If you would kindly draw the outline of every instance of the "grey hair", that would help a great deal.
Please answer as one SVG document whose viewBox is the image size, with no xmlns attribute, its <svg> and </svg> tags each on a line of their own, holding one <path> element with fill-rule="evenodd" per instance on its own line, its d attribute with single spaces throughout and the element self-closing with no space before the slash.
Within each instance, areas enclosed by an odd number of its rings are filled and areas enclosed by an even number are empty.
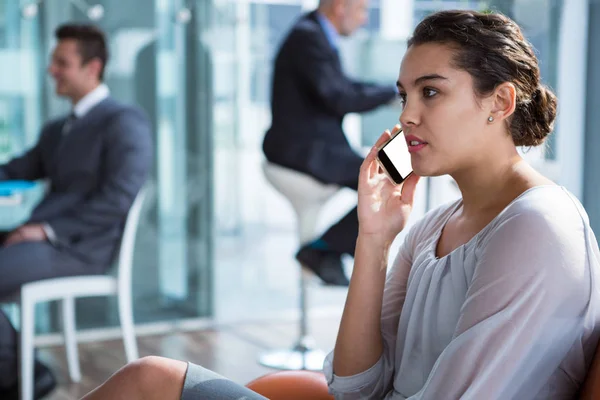
<svg viewBox="0 0 600 400">
<path fill-rule="evenodd" d="M 318 8 L 328 7 L 332 5 L 334 1 L 335 0 L 319 0 L 319 4 Z M 353 2 L 356 0 L 345 0 L 346 1 L 344 2 L 348 4 Z"/>
</svg>

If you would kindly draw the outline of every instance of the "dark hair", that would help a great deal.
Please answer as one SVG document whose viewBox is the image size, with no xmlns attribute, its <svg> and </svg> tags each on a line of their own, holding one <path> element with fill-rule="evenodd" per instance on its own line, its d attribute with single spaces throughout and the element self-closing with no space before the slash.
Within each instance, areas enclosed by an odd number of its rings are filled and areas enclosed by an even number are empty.
<svg viewBox="0 0 600 400">
<path fill-rule="evenodd" d="M 489 94 L 501 83 L 512 82 L 516 88 L 516 110 L 509 121 L 509 131 L 516 146 L 536 146 L 542 143 L 547 135 L 552 131 L 557 109 L 557 100 L 552 91 L 540 82 L 540 73 L 537 58 L 531 45 L 524 37 L 518 25 L 508 17 L 497 13 L 484 13 L 454 10 L 438 12 L 427 17 L 417 26 L 412 37 L 408 42 L 408 47 L 431 42 L 457 46 L 457 51 L 453 61 L 454 66 L 469 73 L 474 81 L 474 90 L 479 97 Z"/>
<path fill-rule="evenodd" d="M 58 27 L 55 33 L 55 37 L 59 40 L 68 39 L 73 39 L 77 41 L 78 46 L 78 50 L 82 58 L 82 63 L 85 64 L 95 58 L 99 59 L 102 63 L 102 67 L 98 78 L 103 81 L 105 67 L 109 56 L 104 33 L 97 26 L 86 24 L 65 24 Z"/>
</svg>

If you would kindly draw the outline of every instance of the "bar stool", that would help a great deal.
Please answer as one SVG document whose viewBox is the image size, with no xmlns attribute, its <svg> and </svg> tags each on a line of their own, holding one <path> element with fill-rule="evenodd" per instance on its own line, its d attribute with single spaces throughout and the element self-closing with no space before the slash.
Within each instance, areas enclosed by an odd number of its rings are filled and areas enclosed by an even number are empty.
<svg viewBox="0 0 600 400">
<path fill-rule="evenodd" d="M 266 178 L 274 188 L 284 196 L 291 204 L 296 214 L 298 234 L 300 245 L 306 244 L 315 238 L 315 232 L 320 211 L 325 204 L 341 187 L 331 184 L 324 184 L 305 174 L 265 161 L 263 165 L 263 171 Z M 284 370 L 309 370 L 318 371 L 322 369 L 325 353 L 315 347 L 314 341 L 308 332 L 307 309 L 307 283 L 313 274 L 303 267 L 301 271 L 300 284 L 300 308 L 299 337 L 295 346 L 291 349 L 273 351 L 263 355 L 259 358 L 259 363 L 267 367 Z"/>
</svg>

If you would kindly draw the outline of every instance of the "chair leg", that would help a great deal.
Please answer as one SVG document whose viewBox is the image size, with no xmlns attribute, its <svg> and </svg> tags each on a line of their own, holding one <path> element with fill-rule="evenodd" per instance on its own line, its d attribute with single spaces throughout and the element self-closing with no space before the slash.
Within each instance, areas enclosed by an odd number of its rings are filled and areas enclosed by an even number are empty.
<svg viewBox="0 0 600 400">
<path fill-rule="evenodd" d="M 296 343 L 292 349 L 288 350 L 277 350 L 268 352 L 259 358 L 259 363 L 270 368 L 285 370 L 307 370 L 318 371 L 322 370 L 323 364 L 325 357 L 325 353 L 319 349 L 315 348 L 314 339 L 309 335 L 308 318 L 308 310 L 307 285 L 310 280 L 302 266 L 300 278 L 299 307 L 300 314 L 299 325 L 299 336 Z M 297 215 L 298 234 L 300 245 L 303 245 L 314 239 L 314 233 L 318 218 L 321 204 L 296 204 L 292 203 Z"/>
<path fill-rule="evenodd" d="M 259 363 L 270 368 L 285 370 L 303 370 L 318 371 L 322 370 L 325 357 L 325 353 L 321 350 L 315 347 L 314 339 L 309 335 L 308 322 L 307 286 L 310 276 L 307 277 L 308 272 L 301 268 L 299 306 L 300 311 L 299 330 L 299 336 L 297 341 L 293 348 L 289 350 L 277 350 L 268 352 L 259 358 Z"/>
<path fill-rule="evenodd" d="M 77 383 L 81 381 L 81 374 L 78 353 L 78 347 L 76 339 L 75 314 L 75 301 L 73 297 L 67 297 L 62 300 L 62 309 L 63 331 L 68 368 L 71 381 Z"/>
<path fill-rule="evenodd" d="M 311 341 L 309 338 L 308 325 L 308 315 L 307 292 L 307 285 L 311 278 L 309 272 L 305 271 L 303 266 L 301 266 L 300 276 L 299 309 L 300 313 L 299 326 L 299 337 L 298 344 L 301 345 L 307 344 L 305 345 L 309 346 L 306 340 Z"/>
<path fill-rule="evenodd" d="M 303 205 L 301 208 L 293 204 L 297 217 L 298 238 L 301 246 L 315 239 L 315 232 L 322 205 L 317 203 L 318 204 Z"/>
<path fill-rule="evenodd" d="M 21 321 L 20 344 L 20 400 L 33 400 L 34 370 L 34 336 L 35 304 L 26 298 L 21 298 Z"/>
<path fill-rule="evenodd" d="M 119 293 L 118 297 L 119 315 L 121 326 L 127 362 L 131 362 L 139 358 L 137 345 L 134 327 L 131 297 L 131 291 Z"/>
</svg>

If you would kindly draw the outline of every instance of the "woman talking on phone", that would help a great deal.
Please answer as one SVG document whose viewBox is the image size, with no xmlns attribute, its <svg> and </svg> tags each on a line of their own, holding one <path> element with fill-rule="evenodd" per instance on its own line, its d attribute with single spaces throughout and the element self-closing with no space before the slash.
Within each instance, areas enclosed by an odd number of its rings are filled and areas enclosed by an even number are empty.
<svg viewBox="0 0 600 400">
<path fill-rule="evenodd" d="M 583 207 L 572 194 L 535 171 L 519 155 L 515 146 L 536 146 L 542 144 L 552 128 L 557 106 L 556 97 L 540 81 L 538 63 L 533 50 L 513 21 L 501 15 L 458 11 L 434 13 L 417 26 L 401 65 L 398 86 L 404 107 L 399 121 L 408 143 L 414 172 L 400 187 L 382 178 L 376 159 L 377 149 L 391 137 L 386 131 L 364 161 L 359 178 L 359 228 L 354 269 L 335 349 L 328 357 L 324 366 L 331 390 L 338 399 L 573 399 L 586 375 L 598 341 L 600 316 L 598 246 Z M 411 228 L 386 278 L 386 264 L 391 243 L 404 228 L 411 211 L 418 176 L 436 176 L 450 174 L 460 188 L 462 199 L 432 211 Z"/>
<path fill-rule="evenodd" d="M 399 186 L 384 177 L 376 159 L 378 150 L 400 128 L 384 133 L 363 163 L 359 181 L 359 229 L 352 277 L 335 349 L 327 358 L 324 367 L 330 390 L 337 399 L 436 400 L 459 399 L 573 399 L 584 379 L 598 342 L 600 317 L 599 250 L 584 209 L 572 194 L 535 171 L 519 156 L 516 146 L 540 146 L 552 129 L 557 107 L 556 97 L 540 81 L 538 63 L 531 45 L 525 40 L 518 26 L 506 16 L 466 11 L 444 11 L 429 16 L 417 26 L 401 65 L 398 86 L 404 105 L 400 120 L 403 135 L 394 140 L 407 140 L 414 172 Z M 224 397 L 214 397 L 218 386 L 212 385 L 207 392 L 200 391 L 200 382 L 213 375 L 196 365 L 160 358 L 146 358 L 122 369 L 87 398 L 171 399 L 256 397 L 231 382 L 222 380 Z M 406 227 L 419 176 L 438 176 L 449 174 L 458 183 L 462 199 L 430 212 L 411 228 L 391 268 L 387 271 L 388 252 L 393 239 Z"/>
</svg>

